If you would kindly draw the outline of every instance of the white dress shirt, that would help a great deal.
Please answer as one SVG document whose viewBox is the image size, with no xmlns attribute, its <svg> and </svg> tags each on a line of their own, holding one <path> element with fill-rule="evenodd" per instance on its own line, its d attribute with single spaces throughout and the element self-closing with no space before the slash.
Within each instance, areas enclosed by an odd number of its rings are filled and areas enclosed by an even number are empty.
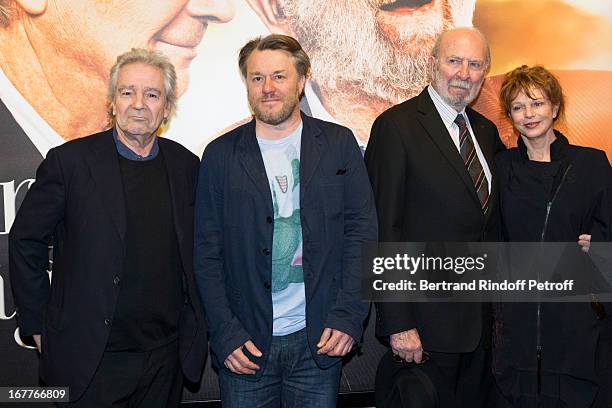
<svg viewBox="0 0 612 408">
<path fill-rule="evenodd" d="M 465 112 L 465 107 L 461 112 L 457 112 L 454 108 L 447 104 L 430 84 L 427 88 L 429 94 L 450 136 L 458 151 L 460 151 L 459 132 L 459 127 L 454 122 L 458 114 L 462 114 L 465 119 L 470 136 L 475 147 L 478 158 L 483 168 L 488 184 L 489 193 L 491 193 L 491 186 L 492 174 L 489 166 L 474 135 L 469 119 Z"/>
</svg>

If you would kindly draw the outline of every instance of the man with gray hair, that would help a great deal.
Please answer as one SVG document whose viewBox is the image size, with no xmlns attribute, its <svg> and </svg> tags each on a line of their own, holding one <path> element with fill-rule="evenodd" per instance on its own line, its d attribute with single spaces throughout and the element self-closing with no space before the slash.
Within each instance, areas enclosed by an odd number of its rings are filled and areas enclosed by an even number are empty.
<svg viewBox="0 0 612 408">
<path fill-rule="evenodd" d="M 110 73 L 108 98 L 111 129 L 66 143 L 50 150 L 37 172 L 37 176 L 18 213 L 9 236 L 10 277 L 16 305 L 18 324 L 23 335 L 34 337 L 41 359 L 40 376 L 46 385 L 69 387 L 70 399 L 77 406 L 110 406 L 119 403 L 131 406 L 161 407 L 178 406 L 181 395 L 183 374 L 194 382 L 199 378 L 206 354 L 206 330 L 193 273 L 193 205 L 198 165 L 197 157 L 175 142 L 157 136 L 160 125 L 170 117 L 176 101 L 177 77 L 174 67 L 162 53 L 142 49 L 134 49 L 118 57 Z M 51 284 L 46 273 L 49 260 L 48 246 L 53 243 L 53 270 Z"/>
<path fill-rule="evenodd" d="M 108 74 L 118 55 L 134 47 L 157 50 L 167 55 L 177 71 L 177 95 L 181 96 L 188 88 L 192 64 L 197 58 L 201 43 L 206 43 L 208 30 L 212 25 L 229 21 L 234 15 L 233 0 L 0 0 L 0 138 L 2 145 L 0 152 L 0 285 L 5 285 L 6 293 L 0 296 L 0 304 L 6 303 L 7 317 L 0 316 L 0 359 L 16 369 L 0 371 L 0 383 L 30 385 L 29 379 L 36 377 L 38 361 L 34 353 L 21 347 L 22 341 L 32 345 L 30 337 L 18 335 L 10 321 L 14 305 L 9 283 L 8 258 L 8 234 L 18 209 L 35 176 L 36 169 L 50 149 L 67 141 L 99 132 L 108 127 L 106 93 L 100 91 L 107 88 Z M 186 141 L 190 138 L 177 131 L 175 140 Z"/>
<path fill-rule="evenodd" d="M 218 367 L 223 407 L 335 407 L 340 380 L 342 359 L 360 339 L 370 303 L 361 301 L 360 284 L 361 244 L 376 239 L 376 220 L 373 196 L 359 148 L 350 130 L 338 125 L 309 117 L 301 112 L 299 103 L 310 68 L 310 60 L 298 42 L 290 37 L 276 34 L 250 41 L 240 50 L 239 63 L 254 119 L 210 143 L 204 152 L 199 175 L 195 211 L 195 271 L 209 324 L 214 364 Z"/>
<path fill-rule="evenodd" d="M 380 242 L 471 242 L 498 238 L 497 190 L 492 157 L 504 147 L 492 122 L 468 107 L 478 94 L 490 63 L 490 54 L 486 40 L 477 29 L 461 28 L 445 32 L 437 39 L 429 61 L 431 82 L 419 95 L 389 109 L 379 116 L 374 123 L 365 158 L 377 203 Z M 425 303 L 378 303 L 377 308 L 377 335 L 388 338 L 395 357 L 410 363 L 421 364 L 428 358 L 440 369 L 440 375 L 431 379 L 438 395 L 440 407 L 489 407 L 492 403 L 489 399 L 493 384 L 490 367 L 490 334 L 491 316 L 489 304 L 471 303 L 454 304 L 429 302 Z"/>
</svg>

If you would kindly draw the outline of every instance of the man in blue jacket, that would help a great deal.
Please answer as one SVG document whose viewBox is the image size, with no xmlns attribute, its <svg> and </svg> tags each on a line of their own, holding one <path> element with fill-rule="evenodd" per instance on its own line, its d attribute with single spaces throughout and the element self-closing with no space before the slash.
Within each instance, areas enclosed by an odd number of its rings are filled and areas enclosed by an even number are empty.
<svg viewBox="0 0 612 408">
<path fill-rule="evenodd" d="M 341 371 L 341 360 L 360 339 L 369 304 L 361 300 L 360 289 L 361 243 L 377 239 L 377 227 L 373 196 L 359 148 L 350 129 L 309 117 L 300 112 L 299 104 L 310 69 L 309 58 L 295 39 L 280 34 L 251 40 L 240 51 L 239 62 L 254 120 L 224 135 L 207 146 L 202 159 L 196 200 L 195 269 L 209 325 L 214 362 L 219 368 L 221 396 L 224 406 L 310 406 L 335 407 Z"/>
</svg>

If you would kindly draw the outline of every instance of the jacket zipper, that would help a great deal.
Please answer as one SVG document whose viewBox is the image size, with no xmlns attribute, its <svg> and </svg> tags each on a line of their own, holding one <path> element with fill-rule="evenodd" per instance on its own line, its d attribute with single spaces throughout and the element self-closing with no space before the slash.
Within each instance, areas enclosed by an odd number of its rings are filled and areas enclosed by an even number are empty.
<svg viewBox="0 0 612 408">
<path fill-rule="evenodd" d="M 536 347 L 537 369 L 537 388 L 538 400 L 541 393 L 542 381 L 542 355 L 543 347 L 541 339 L 541 302 L 537 301 L 536 320 Z M 548 224 L 551 208 L 566 178 L 569 171 L 572 167 L 572 164 L 569 164 L 564 173 L 561 180 L 552 197 L 547 204 L 543 228 L 541 232 L 540 242 L 543 244 Z M 541 276 L 539 268 L 538 267 L 537 276 L 538 282 Z"/>
</svg>

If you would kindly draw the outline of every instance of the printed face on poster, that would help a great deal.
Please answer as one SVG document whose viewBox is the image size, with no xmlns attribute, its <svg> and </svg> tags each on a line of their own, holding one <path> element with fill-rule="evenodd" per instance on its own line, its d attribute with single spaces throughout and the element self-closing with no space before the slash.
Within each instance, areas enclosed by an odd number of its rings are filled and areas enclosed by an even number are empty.
<svg viewBox="0 0 612 408">
<path fill-rule="evenodd" d="M 473 25 L 481 29 L 489 40 L 492 52 L 492 67 L 475 107 L 498 124 L 505 143 L 512 145 L 516 136 L 504 112 L 499 109 L 497 95 L 504 72 L 523 64 L 542 64 L 556 72 L 565 87 L 569 102 L 567 119 L 560 126 L 572 142 L 604 149 L 611 155 L 612 141 L 604 139 L 608 106 L 596 97 L 610 95 L 612 63 L 610 52 L 612 10 L 596 1 L 559 0 L 542 4 L 519 0 L 458 0 L 412 1 L 362 0 L 350 2 L 287 0 L 217 0 L 202 8 L 194 1 L 123 2 L 75 1 L 46 2 L 17 2 L 1 0 L 7 14 L 1 29 L 4 79 L 1 94 L 16 91 L 26 103 L 8 107 L 11 112 L 29 105 L 43 121 L 21 127 L 35 127 L 38 133 L 55 134 L 31 136 L 42 155 L 53 145 L 98 131 L 106 126 L 106 77 L 115 57 L 133 47 L 150 47 L 166 53 L 177 68 L 181 97 L 175 117 L 164 136 L 177 140 L 199 155 L 209 141 L 250 117 L 245 88 L 238 71 L 237 52 L 248 39 L 273 32 L 291 35 L 298 39 L 312 59 L 313 72 L 304 103 L 312 115 L 351 127 L 361 145 L 366 146 L 372 121 L 384 110 L 419 93 L 430 79 L 430 50 L 438 34 L 448 28 Z M 576 27 L 576 33 L 556 30 L 559 26 Z M 32 112 L 20 112 L 21 122 L 28 122 Z"/>
</svg>

